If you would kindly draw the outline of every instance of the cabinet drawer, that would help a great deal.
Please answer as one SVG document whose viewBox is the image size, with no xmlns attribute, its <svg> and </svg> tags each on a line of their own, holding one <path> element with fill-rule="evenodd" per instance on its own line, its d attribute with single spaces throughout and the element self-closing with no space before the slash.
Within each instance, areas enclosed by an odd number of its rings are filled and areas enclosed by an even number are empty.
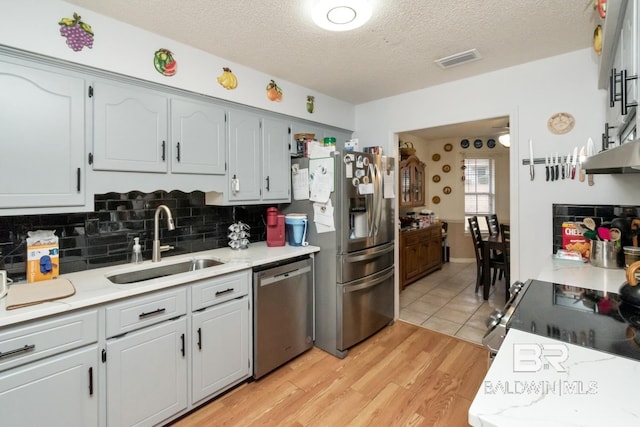
<svg viewBox="0 0 640 427">
<path fill-rule="evenodd" d="M 97 310 L 91 310 L 68 315 L 63 315 L 43 321 L 36 321 L 18 326 L 8 328 L 0 333 L 0 371 L 26 363 L 83 346 L 97 341 Z"/>
<path fill-rule="evenodd" d="M 157 323 L 167 319 L 178 317 L 186 313 L 186 289 L 182 287 L 178 289 L 161 292 L 130 299 L 121 303 L 111 305 L 106 308 L 106 334 L 108 338 Z"/>
<path fill-rule="evenodd" d="M 197 310 L 242 296 L 247 294 L 250 280 L 250 273 L 248 270 L 217 277 L 203 281 L 192 286 L 192 310 Z"/>
<path fill-rule="evenodd" d="M 428 232 L 427 234 L 428 229 L 420 229 L 404 232 L 404 239 L 405 245 L 409 246 L 410 245 L 414 245 L 422 241 L 428 237 Z"/>
</svg>

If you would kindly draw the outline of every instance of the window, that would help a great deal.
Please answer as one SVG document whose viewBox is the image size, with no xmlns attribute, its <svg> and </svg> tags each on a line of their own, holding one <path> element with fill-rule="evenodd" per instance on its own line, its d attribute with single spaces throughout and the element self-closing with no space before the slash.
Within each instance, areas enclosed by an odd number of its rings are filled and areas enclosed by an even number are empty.
<svg viewBox="0 0 640 427">
<path fill-rule="evenodd" d="M 464 172 L 465 210 L 465 230 L 468 231 L 468 217 L 475 216 L 482 217 L 485 215 L 495 213 L 495 163 L 494 159 L 486 158 L 479 158 L 475 159 L 465 159 L 464 163 L 465 167 Z M 478 221 L 482 231 L 487 231 L 487 225 L 485 221 Z"/>
</svg>

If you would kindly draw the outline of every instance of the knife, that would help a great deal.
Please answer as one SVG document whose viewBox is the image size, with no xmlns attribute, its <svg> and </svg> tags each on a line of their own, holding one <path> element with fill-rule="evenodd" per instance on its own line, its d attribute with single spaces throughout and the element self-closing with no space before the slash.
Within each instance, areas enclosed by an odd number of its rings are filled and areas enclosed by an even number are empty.
<svg viewBox="0 0 640 427">
<path fill-rule="evenodd" d="M 545 156 L 545 167 L 546 177 L 546 181 L 549 181 L 550 177 L 550 161 L 548 156 Z"/>
<path fill-rule="evenodd" d="M 578 146 L 574 147 L 572 159 L 571 174 L 571 179 L 575 179 L 575 177 L 577 161 L 578 147 L 576 147 Z"/>
<path fill-rule="evenodd" d="M 588 138 L 587 147 L 587 156 L 591 156 L 595 153 L 595 149 L 593 141 L 591 137 Z M 593 186 L 594 185 L 594 181 L 593 174 L 588 174 L 587 177 L 588 184 L 589 186 Z"/>
<path fill-rule="evenodd" d="M 565 164 L 566 170 L 566 178 L 569 179 L 571 178 L 571 165 L 570 163 L 571 153 L 570 151 L 567 155 Z"/>
<path fill-rule="evenodd" d="M 551 181 L 554 181 L 555 179 L 554 166 L 554 162 L 555 160 L 552 153 L 550 156 L 550 169 Z"/>
<path fill-rule="evenodd" d="M 557 180 L 561 179 L 559 177 L 559 162 L 560 164 L 558 152 L 556 152 L 555 165 L 555 179 Z"/>
<path fill-rule="evenodd" d="M 529 150 L 530 164 L 529 162 L 530 170 L 530 180 L 533 181 L 535 177 L 534 159 L 533 154 L 533 144 L 531 139 L 529 139 Z"/>
<path fill-rule="evenodd" d="M 562 179 L 564 180 L 566 176 L 566 167 L 567 159 L 562 159 L 561 157 L 561 171 Z"/>
<path fill-rule="evenodd" d="M 580 150 L 579 159 L 579 168 L 580 166 L 579 175 L 579 180 L 582 182 L 586 181 L 585 180 L 585 172 L 582 166 L 583 163 L 586 158 L 586 147 L 582 146 Z"/>
</svg>

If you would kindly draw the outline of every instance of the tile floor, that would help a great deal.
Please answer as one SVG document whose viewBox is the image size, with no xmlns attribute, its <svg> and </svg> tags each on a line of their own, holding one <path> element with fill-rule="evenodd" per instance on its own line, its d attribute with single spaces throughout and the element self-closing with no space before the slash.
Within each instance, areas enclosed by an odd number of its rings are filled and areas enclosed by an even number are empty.
<svg viewBox="0 0 640 427">
<path fill-rule="evenodd" d="M 482 338 L 486 330 L 485 321 L 491 311 L 497 308 L 503 308 L 505 301 L 505 285 L 504 280 L 497 280 L 487 301 L 483 301 L 481 289 L 475 294 L 476 266 L 475 262 L 450 262 L 444 264 L 442 270 L 437 271 L 407 286 L 400 294 L 400 319 L 410 323 L 476 343 L 481 344 Z"/>
</svg>

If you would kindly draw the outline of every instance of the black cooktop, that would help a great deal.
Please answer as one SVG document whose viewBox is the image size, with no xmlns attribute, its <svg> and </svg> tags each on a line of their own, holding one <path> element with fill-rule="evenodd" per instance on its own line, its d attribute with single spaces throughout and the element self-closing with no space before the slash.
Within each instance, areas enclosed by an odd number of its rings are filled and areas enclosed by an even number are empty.
<svg viewBox="0 0 640 427">
<path fill-rule="evenodd" d="M 622 301 L 617 293 L 590 290 L 585 288 L 534 280 L 532 280 L 522 297 L 509 323 L 509 327 L 621 356 L 640 360 L 640 310 Z"/>
</svg>

